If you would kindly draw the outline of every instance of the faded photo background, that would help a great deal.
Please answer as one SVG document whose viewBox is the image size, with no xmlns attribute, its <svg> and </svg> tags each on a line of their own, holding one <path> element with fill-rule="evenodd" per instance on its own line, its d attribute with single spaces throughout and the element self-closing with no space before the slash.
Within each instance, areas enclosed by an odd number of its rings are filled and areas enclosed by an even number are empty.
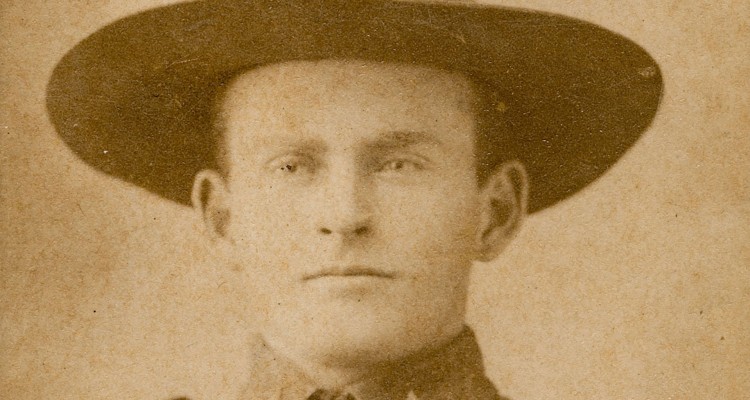
<svg viewBox="0 0 750 400">
<path fill-rule="evenodd" d="M 648 50 L 663 69 L 666 96 L 652 127 L 612 171 L 573 199 L 531 217 L 512 247 L 494 263 L 476 266 L 468 316 L 483 348 L 488 374 L 503 394 L 515 399 L 746 399 L 750 394 L 750 61 L 750 3 L 743 1 L 596 1 L 510 0 L 496 3 L 559 13 L 591 21 L 628 37 Z M 27 1 L 4 0 L 0 11 L 0 204 L 0 397 L 9 399 L 64 398 L 159 398 L 179 394 L 208 399 L 232 398 L 248 378 L 243 376 L 250 357 L 244 343 L 254 323 L 243 304 L 252 301 L 254 282 L 241 279 L 239 272 L 211 263 L 198 219 L 189 211 L 94 171 L 76 158 L 55 135 L 44 109 L 45 85 L 56 62 L 81 39 L 120 17 L 170 2 L 149 0 Z"/>
</svg>

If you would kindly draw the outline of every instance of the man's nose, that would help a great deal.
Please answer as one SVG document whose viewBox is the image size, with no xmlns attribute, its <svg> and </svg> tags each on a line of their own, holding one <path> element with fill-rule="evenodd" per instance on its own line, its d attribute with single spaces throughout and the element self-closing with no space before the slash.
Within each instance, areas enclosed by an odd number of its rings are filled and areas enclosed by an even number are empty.
<svg viewBox="0 0 750 400">
<path fill-rule="evenodd" d="M 373 228 L 372 223 L 371 202 L 372 198 L 367 180 L 360 176 L 354 171 L 344 170 L 330 175 L 322 192 L 322 203 L 319 212 L 320 219 L 317 227 L 319 232 L 324 235 L 338 235 L 344 238 L 363 236 L 370 234 Z"/>
</svg>

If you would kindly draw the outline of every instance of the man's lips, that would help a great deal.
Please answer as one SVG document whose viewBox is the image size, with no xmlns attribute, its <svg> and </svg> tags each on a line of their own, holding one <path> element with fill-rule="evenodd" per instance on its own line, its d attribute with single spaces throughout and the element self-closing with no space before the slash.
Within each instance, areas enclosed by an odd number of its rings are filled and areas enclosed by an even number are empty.
<svg viewBox="0 0 750 400">
<path fill-rule="evenodd" d="M 333 277 L 367 277 L 391 279 L 395 277 L 395 274 L 375 268 L 357 265 L 350 266 L 337 266 L 324 268 L 311 274 L 308 274 L 303 277 L 303 282 L 320 278 Z"/>
</svg>

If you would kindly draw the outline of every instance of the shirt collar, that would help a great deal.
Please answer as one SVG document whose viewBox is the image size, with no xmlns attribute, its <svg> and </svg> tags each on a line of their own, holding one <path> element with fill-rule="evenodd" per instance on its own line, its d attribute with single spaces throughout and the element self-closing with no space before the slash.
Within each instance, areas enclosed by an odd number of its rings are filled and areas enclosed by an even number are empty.
<svg viewBox="0 0 750 400">
<path fill-rule="evenodd" d="M 491 382 L 485 377 L 481 354 L 474 333 L 466 326 L 459 335 L 441 347 L 433 350 L 420 352 L 379 369 L 380 371 L 343 389 L 352 394 L 359 400 L 383 400 L 387 399 L 420 400 L 468 398 L 479 399 L 499 399 Z M 253 365 L 249 379 L 251 381 L 244 393 L 243 400 L 304 400 L 318 388 L 308 377 L 287 359 L 276 354 L 259 337 L 254 339 L 252 356 Z"/>
</svg>

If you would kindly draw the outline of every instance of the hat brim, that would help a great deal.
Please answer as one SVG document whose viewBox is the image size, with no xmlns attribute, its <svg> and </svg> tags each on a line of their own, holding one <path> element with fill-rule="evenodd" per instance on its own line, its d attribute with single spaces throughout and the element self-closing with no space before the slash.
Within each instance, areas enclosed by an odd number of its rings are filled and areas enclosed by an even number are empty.
<svg viewBox="0 0 750 400">
<path fill-rule="evenodd" d="M 95 168 L 181 204 L 189 205 L 193 177 L 199 170 L 216 166 L 211 120 L 213 96 L 229 74 L 255 66 L 285 61 L 342 58 L 418 64 L 462 72 L 479 79 L 507 99 L 498 110 L 508 122 L 503 134 L 513 135 L 515 156 L 526 165 L 531 181 L 529 212 L 537 212 L 577 192 L 604 173 L 643 133 L 656 114 L 662 91 L 662 79 L 658 65 L 642 48 L 625 38 L 593 24 L 562 16 L 526 10 L 473 5 L 379 1 L 246 1 L 229 0 L 183 3 L 146 11 L 112 23 L 82 41 L 61 59 L 48 84 L 47 105 L 51 120 L 60 136 L 77 155 Z"/>
</svg>

